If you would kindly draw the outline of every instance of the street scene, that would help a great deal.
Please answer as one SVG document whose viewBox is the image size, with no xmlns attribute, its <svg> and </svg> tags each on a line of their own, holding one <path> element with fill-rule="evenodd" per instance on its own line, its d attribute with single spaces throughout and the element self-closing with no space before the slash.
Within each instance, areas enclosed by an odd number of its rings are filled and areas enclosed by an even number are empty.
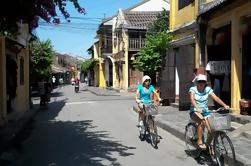
<svg viewBox="0 0 251 166">
<path fill-rule="evenodd" d="M 71 0 L 42 0 L 20 1 L 10 0 L 0 6 L 0 152 L 0 166 L 106 166 L 110 165 L 121 166 L 137 165 L 142 166 L 160 166 L 164 165 L 187 166 L 207 165 L 212 166 L 251 166 L 251 47 L 251 1 L 241 0 L 135 0 L 121 1 L 117 0 L 95 1 Z"/>
</svg>

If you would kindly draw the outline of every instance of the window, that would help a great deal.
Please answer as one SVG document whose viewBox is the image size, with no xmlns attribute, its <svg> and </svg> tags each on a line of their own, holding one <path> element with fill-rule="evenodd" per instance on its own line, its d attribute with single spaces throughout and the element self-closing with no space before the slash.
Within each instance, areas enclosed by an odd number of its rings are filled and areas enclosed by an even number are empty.
<svg viewBox="0 0 251 166">
<path fill-rule="evenodd" d="M 179 0 L 178 3 L 178 8 L 179 10 L 193 3 L 195 1 L 193 0 Z"/>
</svg>

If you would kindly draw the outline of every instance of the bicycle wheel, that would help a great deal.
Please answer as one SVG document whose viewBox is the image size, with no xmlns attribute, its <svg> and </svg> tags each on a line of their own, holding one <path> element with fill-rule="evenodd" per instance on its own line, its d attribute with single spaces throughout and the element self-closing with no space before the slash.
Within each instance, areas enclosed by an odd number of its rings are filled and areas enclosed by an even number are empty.
<svg viewBox="0 0 251 166">
<path fill-rule="evenodd" d="M 150 138 L 152 146 L 155 148 L 157 148 L 157 145 L 159 140 L 157 132 L 157 126 L 156 126 L 154 121 L 152 117 L 149 119 L 150 132 L 149 135 L 150 133 Z"/>
<path fill-rule="evenodd" d="M 185 139 L 186 149 L 186 153 L 187 153 L 191 156 L 195 158 L 198 158 L 199 157 L 201 153 L 201 149 L 199 147 L 198 149 L 197 140 L 197 128 L 195 124 L 194 123 L 190 123 L 186 126 L 185 133 Z"/>
<path fill-rule="evenodd" d="M 218 132 L 220 133 L 216 134 L 214 141 L 214 145 L 215 157 L 217 162 L 219 166 L 228 165 L 232 165 L 234 166 L 236 162 L 236 158 L 234 148 L 232 142 L 228 136 L 227 136 L 225 132 Z"/>
<path fill-rule="evenodd" d="M 143 124 L 143 125 L 144 126 L 140 127 L 139 133 L 139 137 L 142 142 L 145 138 L 146 134 L 146 123 L 144 119 Z"/>
</svg>

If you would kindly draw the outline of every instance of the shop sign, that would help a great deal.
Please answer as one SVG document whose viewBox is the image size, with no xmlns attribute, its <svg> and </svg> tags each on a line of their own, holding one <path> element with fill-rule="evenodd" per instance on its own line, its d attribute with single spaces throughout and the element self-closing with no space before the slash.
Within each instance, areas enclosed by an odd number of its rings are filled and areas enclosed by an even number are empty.
<svg viewBox="0 0 251 166">
<path fill-rule="evenodd" d="M 206 70 L 210 72 L 212 74 L 216 75 L 229 74 L 230 72 L 230 61 L 209 61 L 209 62 L 206 67 Z"/>
</svg>

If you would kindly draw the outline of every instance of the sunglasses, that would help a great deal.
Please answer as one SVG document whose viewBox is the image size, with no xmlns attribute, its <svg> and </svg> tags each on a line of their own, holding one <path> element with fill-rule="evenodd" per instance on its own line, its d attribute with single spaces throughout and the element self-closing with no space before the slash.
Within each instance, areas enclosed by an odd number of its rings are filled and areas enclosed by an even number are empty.
<svg viewBox="0 0 251 166">
<path fill-rule="evenodd" d="M 150 82 L 151 80 L 150 79 L 146 79 L 145 82 Z"/>
<path fill-rule="evenodd" d="M 197 83 L 200 83 L 198 84 L 202 83 L 206 83 L 206 81 L 197 81 Z"/>
</svg>

